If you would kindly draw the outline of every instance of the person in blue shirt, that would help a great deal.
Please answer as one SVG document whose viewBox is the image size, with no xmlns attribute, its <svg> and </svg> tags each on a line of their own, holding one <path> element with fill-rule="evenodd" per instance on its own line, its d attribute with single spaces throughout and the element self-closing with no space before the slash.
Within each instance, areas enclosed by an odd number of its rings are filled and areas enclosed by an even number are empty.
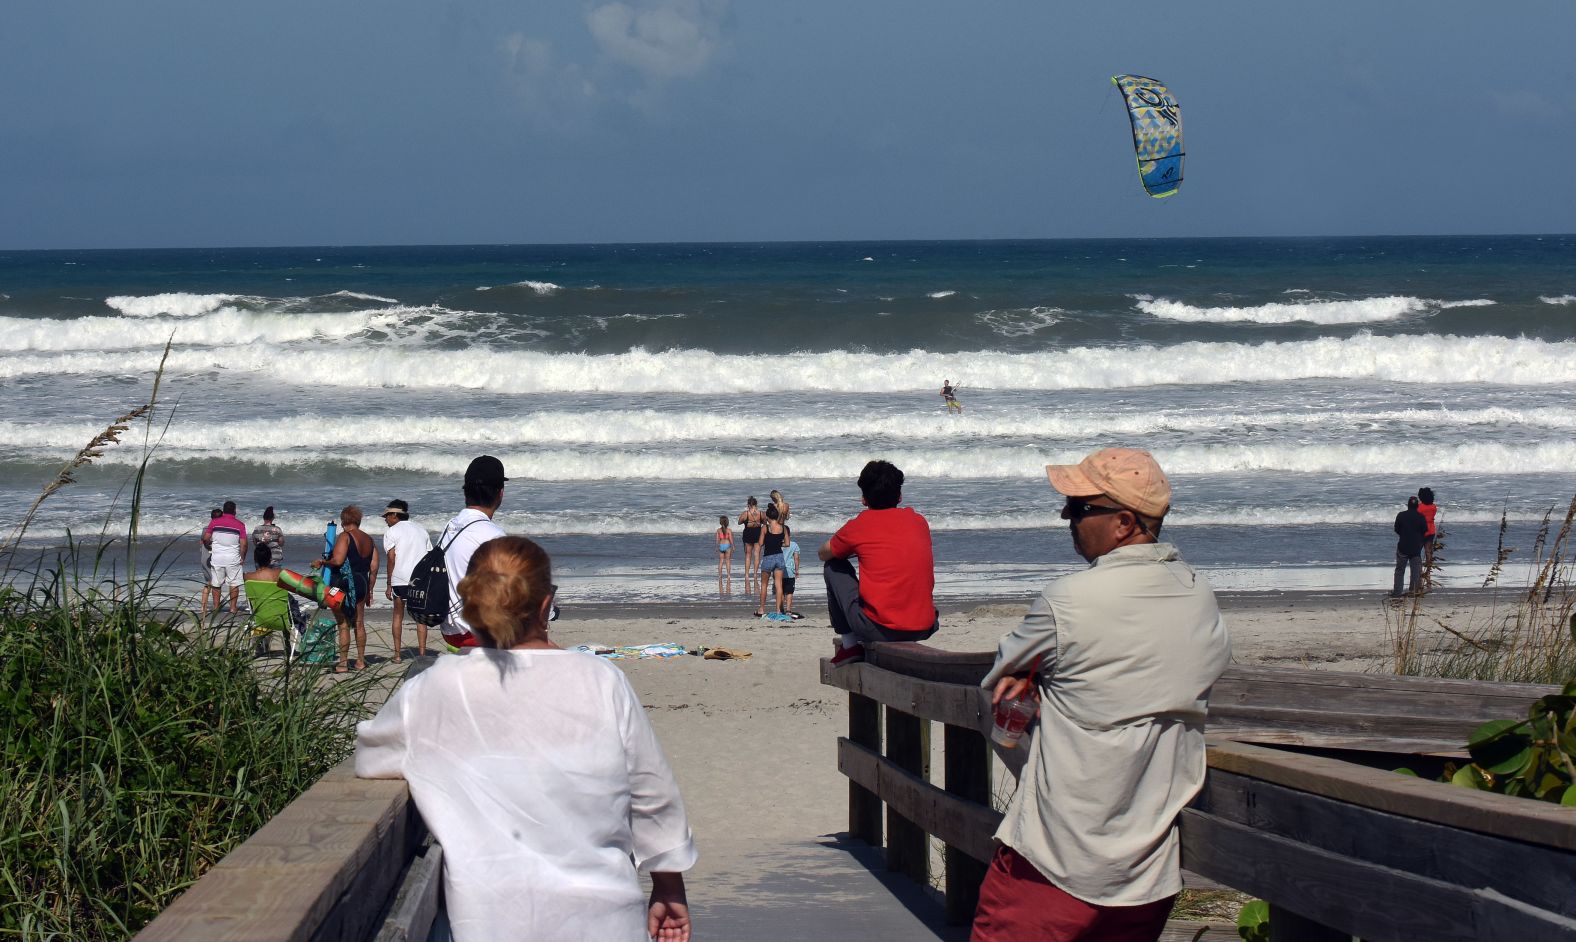
<svg viewBox="0 0 1576 942">
<path fill-rule="evenodd" d="M 790 530 L 786 535 L 787 543 L 783 551 L 785 566 L 782 586 L 783 606 L 782 611 L 795 620 L 803 619 L 803 615 L 793 611 L 793 599 L 800 554 L 800 549 L 796 541 L 794 541 Z"/>
</svg>

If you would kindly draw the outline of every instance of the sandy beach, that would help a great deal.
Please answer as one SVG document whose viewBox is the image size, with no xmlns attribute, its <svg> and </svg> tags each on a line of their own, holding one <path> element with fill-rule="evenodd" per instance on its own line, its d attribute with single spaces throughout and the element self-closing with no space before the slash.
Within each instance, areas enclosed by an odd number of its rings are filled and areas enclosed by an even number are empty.
<svg viewBox="0 0 1576 942">
<path fill-rule="evenodd" d="M 643 700 L 682 786 L 702 858 L 692 877 L 694 901 L 740 899 L 775 878 L 791 879 L 791 849 L 846 829 L 846 781 L 836 769 L 836 738 L 846 732 L 846 695 L 819 683 L 817 660 L 831 653 L 831 631 L 820 604 L 800 604 L 807 617 L 790 625 L 755 620 L 751 602 L 736 597 L 708 605 L 620 607 L 576 604 L 566 596 L 563 617 L 553 625 L 552 638 L 563 646 L 586 644 L 614 646 L 675 642 L 688 648 L 723 647 L 751 653 L 747 660 L 706 660 L 699 657 L 618 660 Z M 1382 593 L 1269 592 L 1221 595 L 1238 662 L 1355 671 L 1382 670 L 1389 652 Z M 947 650 L 989 651 L 1023 614 L 1024 605 L 994 603 L 957 606 L 942 611 L 942 628 L 930 643 Z M 368 611 L 369 659 L 376 667 L 391 654 L 387 604 Z M 1430 596 L 1429 612 L 1459 619 L 1488 600 L 1480 593 L 1460 592 Z M 415 642 L 408 624 L 403 637 L 408 656 Z"/>
</svg>

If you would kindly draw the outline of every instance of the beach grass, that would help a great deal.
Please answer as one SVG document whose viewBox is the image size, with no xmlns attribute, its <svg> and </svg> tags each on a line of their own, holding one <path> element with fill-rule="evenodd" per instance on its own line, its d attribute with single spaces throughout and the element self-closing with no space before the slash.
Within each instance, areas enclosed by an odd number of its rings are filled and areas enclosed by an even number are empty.
<svg viewBox="0 0 1576 942">
<path fill-rule="evenodd" d="M 190 611 L 189 593 L 167 596 L 157 575 L 139 576 L 135 561 L 137 516 L 151 439 L 155 394 L 144 408 L 117 419 L 50 482 L 34 506 L 71 483 L 71 472 L 89 463 L 136 419 L 147 422 L 144 458 L 131 482 L 132 526 L 126 540 L 71 541 L 64 551 L 26 563 L 17 549 L 26 518 L 0 553 L 0 928 L 8 939 L 127 939 L 212 866 L 353 749 L 354 721 L 366 717 L 379 699 L 383 678 L 369 671 L 334 684 L 317 668 L 255 658 L 250 626 L 240 619 L 208 621 Z"/>
</svg>

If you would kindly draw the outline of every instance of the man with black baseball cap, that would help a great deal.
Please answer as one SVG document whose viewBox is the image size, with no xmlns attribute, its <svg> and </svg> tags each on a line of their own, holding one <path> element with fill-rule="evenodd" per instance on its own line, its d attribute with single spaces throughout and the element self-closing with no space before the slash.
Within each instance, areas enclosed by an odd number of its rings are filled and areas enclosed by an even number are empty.
<svg viewBox="0 0 1576 942">
<path fill-rule="evenodd" d="M 446 643 L 455 651 L 475 646 L 477 642 L 462 614 L 463 601 L 458 590 L 459 582 L 465 577 L 472 556 L 480 545 L 507 534 L 492 519 L 501 504 L 507 479 L 501 460 L 489 455 L 474 458 L 466 470 L 463 487 L 467 507 L 448 522 L 440 537 L 439 544 L 443 547 L 449 582 L 450 612 L 440 629 Z"/>
</svg>

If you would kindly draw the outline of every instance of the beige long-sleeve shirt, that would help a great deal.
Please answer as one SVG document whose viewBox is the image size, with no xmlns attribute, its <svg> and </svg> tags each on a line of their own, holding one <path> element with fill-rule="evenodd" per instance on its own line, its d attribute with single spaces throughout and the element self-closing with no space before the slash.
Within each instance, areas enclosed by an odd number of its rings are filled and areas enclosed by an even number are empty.
<svg viewBox="0 0 1576 942">
<path fill-rule="evenodd" d="M 1032 604 L 1021 625 L 1000 641 L 995 664 L 982 684 L 990 689 L 1001 676 L 1024 671 L 1039 657 L 1038 683 L 1042 706 L 1019 785 L 995 838 L 1017 851 L 1056 886 L 1087 902 L 1103 905 L 1137 905 L 1165 898 L 1181 890 L 1176 815 L 1201 787 L 1205 773 L 1204 730 L 1209 690 L 1230 661 L 1229 639 L 1211 588 L 1168 543 L 1123 546 L 1096 560 L 1091 568 L 1054 581 Z"/>
</svg>

